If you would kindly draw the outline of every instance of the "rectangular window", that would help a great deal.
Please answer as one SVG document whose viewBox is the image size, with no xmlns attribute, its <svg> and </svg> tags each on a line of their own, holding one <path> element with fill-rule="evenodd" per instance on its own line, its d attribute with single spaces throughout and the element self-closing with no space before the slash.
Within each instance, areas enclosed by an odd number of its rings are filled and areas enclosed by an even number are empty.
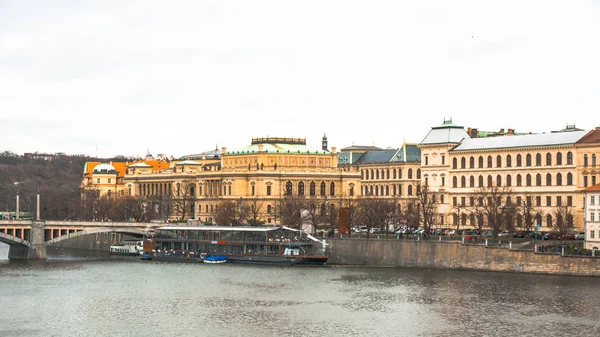
<svg viewBox="0 0 600 337">
<path fill-rule="evenodd" d="M 475 198 L 474 197 L 470 197 L 470 205 L 471 207 L 475 205 L 475 201 L 474 203 Z"/>
<path fill-rule="evenodd" d="M 584 183 L 584 187 L 587 187 L 588 185 L 588 177 L 586 176 L 583 177 Z"/>
<path fill-rule="evenodd" d="M 444 195 L 440 195 L 440 203 L 442 203 L 443 205 L 444 201 Z"/>
<path fill-rule="evenodd" d="M 255 186 L 251 186 L 251 195 L 254 196 L 255 194 Z"/>
<path fill-rule="evenodd" d="M 520 206 L 522 203 L 522 198 L 523 197 L 519 196 L 517 198 L 517 206 Z"/>
<path fill-rule="evenodd" d="M 546 199 L 546 206 L 551 206 L 551 196 L 547 196 Z"/>
<path fill-rule="evenodd" d="M 466 197 L 461 197 L 461 206 L 465 206 L 466 204 Z"/>
<path fill-rule="evenodd" d="M 425 164 L 427 167 L 428 163 L 428 158 L 429 157 L 425 156 Z"/>
<path fill-rule="evenodd" d="M 97 181 L 98 184 L 100 184 L 100 178 L 98 178 Z"/>
<path fill-rule="evenodd" d="M 536 196 L 536 206 L 540 207 L 541 205 L 541 196 Z"/>
<path fill-rule="evenodd" d="M 590 196 L 590 205 L 595 205 L 595 196 Z"/>
<path fill-rule="evenodd" d="M 596 183 L 596 176 L 592 176 L 591 179 L 591 185 L 595 185 Z"/>
<path fill-rule="evenodd" d="M 354 196 L 354 187 L 350 187 L 350 188 L 349 192 L 350 196 Z"/>
<path fill-rule="evenodd" d="M 453 206 L 457 206 L 457 197 L 453 197 Z"/>
<path fill-rule="evenodd" d="M 445 157 L 443 154 L 441 157 L 442 165 L 446 164 L 445 163 Z"/>
<path fill-rule="evenodd" d="M 445 186 L 445 177 L 441 177 L 441 186 Z"/>
<path fill-rule="evenodd" d="M 562 205 L 562 198 L 561 196 L 557 196 L 556 199 L 557 204 L 555 205 L 560 206 Z"/>
<path fill-rule="evenodd" d="M 269 186 L 271 185 L 267 186 L 267 195 L 270 196 L 271 194 L 271 186 Z"/>
<path fill-rule="evenodd" d="M 111 184 L 111 178 L 108 178 L 108 184 Z"/>
<path fill-rule="evenodd" d="M 572 196 L 568 196 L 567 199 L 567 206 L 573 206 L 573 201 Z"/>
<path fill-rule="evenodd" d="M 596 213 L 592 212 L 590 214 L 590 221 L 593 221 L 591 222 L 595 221 L 595 214 Z"/>
<path fill-rule="evenodd" d="M 591 231 L 590 232 L 590 238 L 593 239 L 595 238 L 595 231 L 593 230 Z"/>
</svg>

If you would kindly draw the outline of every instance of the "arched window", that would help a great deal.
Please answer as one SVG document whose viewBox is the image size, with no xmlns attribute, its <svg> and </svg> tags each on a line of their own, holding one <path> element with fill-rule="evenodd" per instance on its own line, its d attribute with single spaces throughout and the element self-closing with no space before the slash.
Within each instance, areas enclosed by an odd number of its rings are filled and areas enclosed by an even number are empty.
<svg viewBox="0 0 600 337">
<path fill-rule="evenodd" d="M 365 176 L 364 171 L 365 170 L 361 169 L 361 179 L 365 179 L 366 180 Z"/>
<path fill-rule="evenodd" d="M 567 176 L 567 185 L 571 186 L 572 184 L 573 186 L 573 175 L 570 173 L 568 173 Z"/>
<path fill-rule="evenodd" d="M 547 153 L 546 158 L 546 166 L 551 166 L 552 164 L 552 157 L 551 153 Z"/>
<path fill-rule="evenodd" d="M 365 170 L 365 180 L 369 180 L 370 176 L 369 174 L 369 170 Z"/>
<path fill-rule="evenodd" d="M 562 165 L 562 155 L 559 151 L 556 155 L 556 165 Z"/>
<path fill-rule="evenodd" d="M 589 155 L 585 154 L 583 160 L 584 158 L 584 162 L 583 164 L 584 166 L 588 166 L 588 156 Z"/>
<path fill-rule="evenodd" d="M 596 154 L 592 154 L 592 161 L 591 165 L 594 166 L 596 166 Z"/>
<path fill-rule="evenodd" d="M 556 184 L 557 186 L 561 186 L 562 184 L 562 175 L 561 173 L 557 173 L 556 178 Z"/>
<path fill-rule="evenodd" d="M 288 195 L 292 195 L 292 186 L 293 186 L 291 181 L 288 181 L 286 184 L 286 193 L 284 194 Z"/>
<path fill-rule="evenodd" d="M 474 187 L 475 183 L 475 179 L 474 176 L 470 176 L 470 182 L 469 186 L 472 187 Z"/>
<path fill-rule="evenodd" d="M 520 174 L 517 175 L 516 186 L 522 186 L 522 178 Z"/>
<path fill-rule="evenodd" d="M 493 183 L 493 179 L 491 175 L 488 175 L 487 182 L 487 187 L 492 187 Z"/>
<path fill-rule="evenodd" d="M 469 216 L 469 222 L 471 226 L 476 227 L 475 216 L 474 212 L 473 214 L 472 212 Z"/>
<path fill-rule="evenodd" d="M 479 156 L 478 161 L 478 168 L 483 168 L 483 157 L 481 156 Z"/>
<path fill-rule="evenodd" d="M 466 167 L 466 159 L 467 158 L 463 157 L 461 159 L 461 169 L 465 169 Z"/>
<path fill-rule="evenodd" d="M 272 207 L 273 206 L 269 205 L 267 207 L 267 213 L 270 214 L 272 213 Z"/>
<path fill-rule="evenodd" d="M 458 180 L 456 176 L 454 176 L 453 179 L 453 187 L 458 187 Z"/>
<path fill-rule="evenodd" d="M 379 187 L 377 184 L 375 187 L 375 195 L 378 196 L 379 194 Z"/>
<path fill-rule="evenodd" d="M 512 179 L 510 174 L 508 174 L 506 178 L 506 186 L 508 186 L 508 187 L 512 186 Z"/>
<path fill-rule="evenodd" d="M 484 185 L 484 181 L 483 176 L 479 176 L 478 183 L 478 187 L 483 187 Z"/>
<path fill-rule="evenodd" d="M 304 194 L 304 184 L 303 182 L 299 182 L 298 185 L 298 194 L 299 196 L 303 196 Z"/>
<path fill-rule="evenodd" d="M 467 177 L 463 176 L 461 178 L 461 187 L 466 187 L 466 178 Z"/>
<path fill-rule="evenodd" d="M 374 195 L 373 192 L 373 186 L 370 186 L 369 193 L 369 195 Z"/>
<path fill-rule="evenodd" d="M 567 155 L 567 165 L 573 165 L 573 156 L 571 152 L 568 152 Z"/>
<path fill-rule="evenodd" d="M 542 164 L 542 157 L 540 153 L 537 153 L 536 156 L 536 166 L 541 166 Z"/>
<path fill-rule="evenodd" d="M 573 217 L 573 215 L 571 214 L 567 214 L 567 221 L 568 227 L 571 227 L 571 229 L 574 225 L 573 220 L 574 222 Z"/>
<path fill-rule="evenodd" d="M 532 179 L 530 174 L 527 174 L 526 179 L 526 186 L 532 186 L 532 182 L 531 179 Z"/>
<path fill-rule="evenodd" d="M 335 196 L 335 186 L 334 182 L 331 182 L 330 185 L 330 196 Z"/>
<path fill-rule="evenodd" d="M 536 176 L 536 186 L 541 186 L 542 184 L 542 178 L 541 174 L 538 173 Z"/>
<path fill-rule="evenodd" d="M 502 186 L 502 179 L 500 175 L 497 175 L 496 180 L 496 186 Z"/>
<path fill-rule="evenodd" d="M 402 179 L 402 173 L 403 171 L 401 167 L 399 170 L 399 179 Z"/>
<path fill-rule="evenodd" d="M 397 172 L 395 168 L 393 170 L 393 179 L 397 179 Z"/>
<path fill-rule="evenodd" d="M 371 175 L 370 173 L 371 179 L 372 180 L 376 179 L 375 178 L 375 174 L 373 169 L 371 169 L 370 171 Z"/>
<path fill-rule="evenodd" d="M 469 168 L 474 168 L 475 166 L 475 161 L 474 157 L 470 157 Z"/>
<path fill-rule="evenodd" d="M 412 168 L 409 168 L 408 171 L 408 179 L 412 179 L 412 174 L 413 176 L 412 172 L 413 174 Z"/>
<path fill-rule="evenodd" d="M 380 176 L 379 175 L 379 170 L 375 170 L 375 179 L 378 180 Z"/>
<path fill-rule="evenodd" d="M 393 194 L 394 196 L 397 195 L 397 186 L 395 185 L 393 185 Z"/>
<path fill-rule="evenodd" d="M 454 166 L 451 168 L 456 169 L 457 169 L 458 162 L 457 158 L 453 158 L 453 162 L 452 166 Z"/>
<path fill-rule="evenodd" d="M 408 185 L 408 195 L 411 196 L 412 196 L 412 185 Z"/>
<path fill-rule="evenodd" d="M 321 182 L 320 187 L 320 196 L 325 196 L 326 194 L 326 186 L 325 182 Z M 371 195 L 372 193 L 372 185 L 371 187 Z"/>
<path fill-rule="evenodd" d="M 385 192 L 386 190 L 385 195 L 388 196 L 389 196 L 389 185 L 386 185 L 385 188 Z"/>
<path fill-rule="evenodd" d="M 552 176 L 549 172 L 546 176 L 546 184 L 547 186 L 551 186 L 552 184 Z"/>
<path fill-rule="evenodd" d="M 511 155 L 507 155 L 506 160 L 506 167 L 512 167 L 512 159 Z"/>
<path fill-rule="evenodd" d="M 421 170 L 419 169 L 417 169 L 417 179 L 420 179 L 421 177 Z"/>
<path fill-rule="evenodd" d="M 501 166 L 502 168 L 502 158 L 499 154 L 496 159 L 496 167 L 500 168 Z"/>
<path fill-rule="evenodd" d="M 532 166 L 532 158 L 531 154 L 527 154 L 526 157 L 526 166 L 528 167 Z"/>
<path fill-rule="evenodd" d="M 537 213 L 539 214 L 536 214 L 535 218 L 536 224 L 538 224 L 542 225 L 542 218 L 541 214 Z"/>
<path fill-rule="evenodd" d="M 547 218 L 546 221 L 546 226 L 551 227 L 552 225 L 552 215 L 548 214 L 546 218 Z"/>
<path fill-rule="evenodd" d="M 522 157 L 519 153 L 517 156 L 516 165 L 517 167 L 521 167 L 522 165 Z"/>
<path fill-rule="evenodd" d="M 490 168 L 492 167 L 493 161 L 492 156 L 488 156 L 487 161 L 487 167 Z"/>
<path fill-rule="evenodd" d="M 311 181 L 309 189 L 310 188 L 309 194 L 310 192 L 310 196 L 315 196 L 316 194 L 316 186 L 315 182 L 312 182 Z"/>
<path fill-rule="evenodd" d="M 386 170 L 386 179 L 388 179 L 389 181 L 390 177 L 390 171 L 388 167 Z"/>
</svg>

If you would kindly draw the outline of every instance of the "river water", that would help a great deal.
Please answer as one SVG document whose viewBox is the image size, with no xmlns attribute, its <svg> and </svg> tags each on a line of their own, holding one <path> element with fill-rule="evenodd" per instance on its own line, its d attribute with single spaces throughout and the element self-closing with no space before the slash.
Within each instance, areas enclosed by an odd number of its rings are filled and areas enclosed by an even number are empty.
<svg viewBox="0 0 600 337">
<path fill-rule="evenodd" d="M 2 289 L 0 300 L 0 336 L 600 336 L 600 279 L 594 278 L 395 268 L 301 267 L 257 266 L 229 264 L 211 265 L 140 261 L 130 258 L 102 258 L 94 260 L 66 258 L 27 262 L 6 261 L 8 247 L 0 245 L 0 282 Z"/>
</svg>

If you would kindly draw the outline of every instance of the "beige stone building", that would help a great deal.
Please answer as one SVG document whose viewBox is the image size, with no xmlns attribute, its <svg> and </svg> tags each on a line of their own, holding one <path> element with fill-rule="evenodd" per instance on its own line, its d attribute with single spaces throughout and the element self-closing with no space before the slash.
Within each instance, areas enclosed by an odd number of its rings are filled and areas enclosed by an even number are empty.
<svg viewBox="0 0 600 337">
<path fill-rule="evenodd" d="M 540 224 L 542 231 L 549 231 L 554 221 L 553 212 L 557 205 L 567 205 L 575 216 L 573 220 L 576 228 L 583 229 L 584 209 L 582 189 L 598 175 L 597 171 L 591 167 L 591 161 L 600 150 L 598 139 L 597 130 L 583 131 L 572 127 L 561 131 L 541 134 L 507 134 L 493 137 L 471 138 L 462 126 L 455 125 L 450 121 L 445 121 L 443 125 L 434 127 L 419 145 L 422 152 L 422 177 L 421 184 L 428 185 L 430 190 L 439 194 L 438 223 L 452 226 L 463 225 L 469 227 L 474 226 L 476 221 L 472 208 L 477 201 L 474 196 L 480 188 L 495 186 L 505 187 L 508 191 L 503 202 L 512 202 L 519 204 L 530 202 L 542 211 L 537 217 L 536 222 Z M 517 216 L 515 225 L 520 221 Z M 585 160 L 588 156 L 587 166 Z"/>
<path fill-rule="evenodd" d="M 356 197 L 360 194 L 360 172 L 350 168 L 339 168 L 336 150 L 328 151 L 325 138 L 322 150 L 307 145 L 305 139 L 291 138 L 265 137 L 267 138 L 253 138 L 249 146 L 234 150 L 223 148 L 212 156 L 200 156 L 176 162 L 170 169 L 159 172 L 153 172 L 148 168 L 137 167 L 128 169 L 124 182 L 130 189 L 132 195 L 161 198 L 173 194 L 184 185 L 191 185 L 189 192 L 192 202 L 188 204 L 189 211 L 185 217 L 206 221 L 213 220 L 217 205 L 223 200 L 242 201 L 251 199 L 261 201 L 261 219 L 269 224 L 277 223 L 275 209 L 278 202 L 287 195 L 292 195 L 312 199 L 317 204 L 337 204 L 341 198 Z M 175 218 L 179 216 L 171 211 L 168 217 Z"/>
<path fill-rule="evenodd" d="M 584 249 L 600 249 L 600 184 L 596 184 L 590 187 L 589 187 L 584 190 L 585 200 L 584 204 L 585 206 L 585 224 L 584 228 L 585 236 L 585 240 Z"/>
</svg>

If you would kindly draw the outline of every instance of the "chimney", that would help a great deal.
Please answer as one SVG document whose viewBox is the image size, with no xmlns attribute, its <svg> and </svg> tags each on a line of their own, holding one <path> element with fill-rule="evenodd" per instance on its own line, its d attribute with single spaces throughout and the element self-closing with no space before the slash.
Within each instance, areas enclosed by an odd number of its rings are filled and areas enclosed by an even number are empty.
<svg viewBox="0 0 600 337">
<path fill-rule="evenodd" d="M 501 133 L 504 133 L 504 128 L 501 128 L 499 132 L 499 133 L 503 134 Z"/>
<path fill-rule="evenodd" d="M 470 127 L 468 127 L 467 132 L 468 135 L 472 137 L 472 128 Z"/>
<path fill-rule="evenodd" d="M 332 150 L 331 151 L 332 153 L 336 153 L 337 148 L 334 146 L 332 146 Z"/>
<path fill-rule="evenodd" d="M 227 150 L 227 148 L 226 147 L 222 147 L 221 152 L 222 150 L 222 154 L 225 154 Z"/>
<path fill-rule="evenodd" d="M 514 135 L 514 129 L 508 129 L 508 135 Z"/>
</svg>

